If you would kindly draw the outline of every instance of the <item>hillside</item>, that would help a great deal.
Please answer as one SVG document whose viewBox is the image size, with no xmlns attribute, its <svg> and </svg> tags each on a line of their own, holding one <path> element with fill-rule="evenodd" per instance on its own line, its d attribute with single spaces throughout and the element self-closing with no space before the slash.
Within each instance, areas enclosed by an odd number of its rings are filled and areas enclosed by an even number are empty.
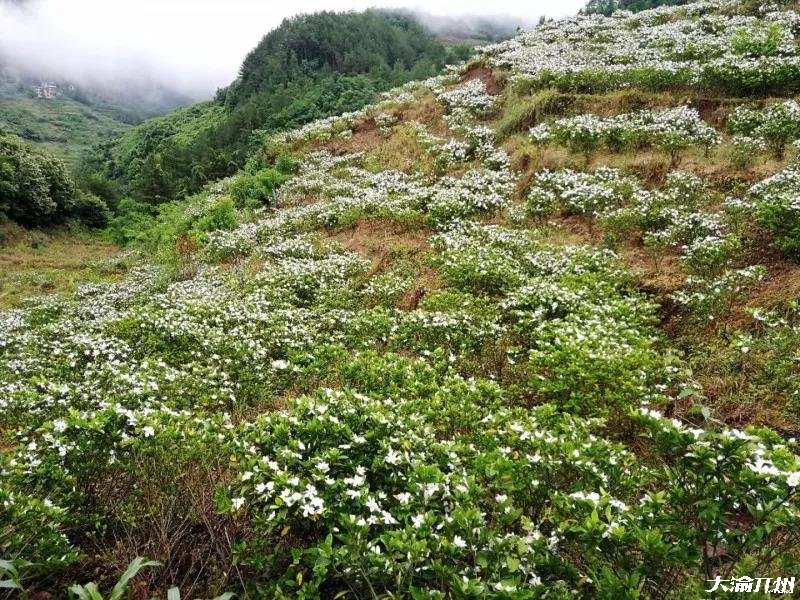
<svg viewBox="0 0 800 600">
<path fill-rule="evenodd" d="M 0 131 L 17 135 L 30 142 L 36 144 L 66 160 L 75 166 L 86 152 L 101 142 L 114 137 L 134 124 L 190 103 L 190 99 L 155 82 L 147 80 L 145 76 L 125 82 L 103 82 L 93 81 L 80 84 L 47 71 L 32 73 L 29 65 L 19 63 L 11 57 L 3 55 L 0 49 Z M 36 88 L 43 80 L 56 84 L 56 98 L 42 99 L 37 97 Z"/>
<path fill-rule="evenodd" d="M 29 98 L 23 99 L 0 99 L 0 131 L 13 134 L 38 145 L 64 159 L 73 166 L 77 165 L 84 154 L 98 144 L 126 130 L 130 126 L 119 121 L 108 111 L 94 108 L 69 99 L 42 100 Z"/>
<path fill-rule="evenodd" d="M 798 4 L 789 2 L 764 14 L 749 1 L 703 0 L 613 17 L 585 15 L 553 22 L 480 50 L 464 64 L 390 90 L 365 107 L 260 137 L 243 169 L 177 201 L 159 205 L 123 200 L 108 231 L 141 251 L 140 263 L 118 282 L 83 286 L 71 297 L 44 296 L 0 315 L 0 541 L 0 573 L 30 595 L 72 592 L 81 597 L 117 586 L 134 597 L 508 599 L 694 599 L 725 596 L 736 580 L 767 585 L 763 597 L 792 596 L 800 560 L 800 403 L 798 291 L 800 287 L 800 69 Z M 228 108 L 216 103 L 181 111 L 146 134 L 158 146 L 160 132 L 191 138 L 199 121 L 229 118 Z"/>
<path fill-rule="evenodd" d="M 470 50 L 460 46 L 444 46 L 410 16 L 381 11 L 344 13 L 321 12 L 288 19 L 268 34 L 244 60 L 238 78 L 211 103 L 205 103 L 144 124 L 128 133 L 119 142 L 103 145 L 87 164 L 87 168 L 106 177 L 124 193 L 149 202 L 159 203 L 198 189 L 205 183 L 229 175 L 244 165 L 250 153 L 266 133 L 298 127 L 312 120 L 359 109 L 372 100 L 381 92 L 410 80 L 424 78 L 438 73 L 445 63 L 463 58 Z"/>
<path fill-rule="evenodd" d="M 688 0 L 590 0 L 582 11 L 587 14 L 600 14 L 609 15 L 618 10 L 627 10 L 635 12 L 646 10 L 662 6 L 666 6 L 683 5 L 687 4 Z"/>
</svg>

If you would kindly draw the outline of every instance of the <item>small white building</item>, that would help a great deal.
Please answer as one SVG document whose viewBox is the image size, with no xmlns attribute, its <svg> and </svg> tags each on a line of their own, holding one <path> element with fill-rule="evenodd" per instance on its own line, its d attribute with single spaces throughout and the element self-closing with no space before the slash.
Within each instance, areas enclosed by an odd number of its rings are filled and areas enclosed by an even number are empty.
<svg viewBox="0 0 800 600">
<path fill-rule="evenodd" d="M 42 83 L 35 88 L 38 98 L 45 99 L 52 99 L 56 98 L 57 94 L 57 87 L 55 83 L 47 82 L 40 82 Z"/>
</svg>

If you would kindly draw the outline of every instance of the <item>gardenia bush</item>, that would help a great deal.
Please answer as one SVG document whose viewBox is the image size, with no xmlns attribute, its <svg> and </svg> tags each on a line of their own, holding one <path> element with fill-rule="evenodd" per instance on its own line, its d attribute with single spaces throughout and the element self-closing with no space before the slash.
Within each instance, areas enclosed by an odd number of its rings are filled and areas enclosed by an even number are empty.
<svg viewBox="0 0 800 600">
<path fill-rule="evenodd" d="M 481 49 L 482 57 L 495 67 L 510 69 L 513 79 L 526 81 L 539 88 L 554 87 L 566 91 L 589 93 L 634 86 L 653 90 L 697 88 L 718 93 L 745 94 L 791 93 L 800 90 L 797 77 L 800 65 L 792 35 L 799 20 L 793 11 L 771 11 L 760 17 L 736 15 L 738 6 L 735 0 L 704 0 L 680 6 L 664 6 L 634 14 L 621 12 L 610 17 L 594 14 L 545 23 L 510 40 Z"/>
<path fill-rule="evenodd" d="M 784 170 L 754 185 L 748 190 L 743 199 L 729 198 L 726 202 L 726 209 L 736 217 L 744 213 L 748 216 L 755 213 L 757 222 L 771 232 L 775 239 L 776 246 L 789 254 L 796 254 L 800 248 L 800 204 L 798 200 L 797 191 L 800 184 L 800 172 L 794 164 Z"/>
<path fill-rule="evenodd" d="M 709 321 L 764 276 L 763 268 L 736 264 L 743 241 L 734 216 L 754 209 L 766 225 L 766 206 L 790 206 L 799 175 L 793 167 L 761 183 L 717 213 L 703 178 L 677 170 L 652 189 L 617 169 L 539 171 L 524 187 L 488 124 L 495 102 L 480 82 L 461 83 L 458 69 L 431 80 L 399 89 L 358 114 L 323 120 L 272 140 L 300 158 L 296 168 L 274 178 L 264 157 L 253 174 L 221 182 L 180 207 L 197 243 L 185 269 L 142 265 L 114 283 L 83 285 L 72 297 L 46 296 L 0 314 L 0 412 L 5 444 L 0 463 L 0 553 L 14 565 L 28 564 L 31 580 L 53 582 L 87 570 L 90 557 L 113 560 L 132 552 L 165 561 L 164 571 L 145 572 L 152 589 L 209 585 L 215 589 L 191 589 L 191 597 L 235 592 L 261 598 L 618 598 L 695 597 L 706 579 L 792 567 L 797 545 L 800 467 L 797 444 L 766 428 L 733 429 L 713 419 L 667 417 L 680 401 L 701 393 L 687 362 L 660 328 L 660 307 L 610 247 L 558 243 L 524 218 L 505 218 L 519 199 L 527 215 L 543 220 L 559 212 L 592 219 L 613 243 L 626 239 L 677 253 L 691 277 L 670 299 L 691 317 Z M 484 56 L 543 82 L 584 86 L 589 68 L 617 75 L 612 84 L 658 75 L 700 86 L 707 63 L 693 57 L 692 38 L 724 62 L 732 56 L 734 31 L 757 31 L 762 19 L 715 13 L 724 3 L 715 1 L 612 17 L 578 17 L 487 49 Z M 673 153 L 688 145 L 710 147 L 718 137 L 690 108 L 677 109 L 560 121 L 536 131 L 580 147 L 655 145 Z M 375 117 L 382 142 L 409 131 L 439 165 L 402 172 L 382 167 L 375 151 L 349 152 L 358 123 Z M 406 124 L 395 108 L 431 91 L 448 114 L 436 127 Z M 768 56 L 776 72 L 793 64 L 784 43 Z M 785 341 L 787 362 L 797 346 Z"/>
<path fill-rule="evenodd" d="M 776 158 L 782 159 L 786 145 L 800 137 L 800 104 L 791 100 L 786 102 L 773 104 L 761 111 L 743 107 L 737 108 L 731 115 L 728 122 L 728 127 L 732 132 L 747 137 L 739 138 L 739 144 L 743 144 L 745 140 L 757 140 L 768 148 Z"/>
<path fill-rule="evenodd" d="M 663 150 L 668 153 L 674 166 L 679 162 L 680 152 L 692 146 L 699 146 L 707 150 L 721 141 L 714 129 L 703 121 L 696 110 L 685 106 L 661 111 L 648 110 L 607 118 L 585 115 L 558 120 L 550 124 L 544 123 L 531 129 L 531 138 L 538 143 L 556 142 L 588 157 L 603 145 L 614 150 L 652 146 Z"/>
</svg>

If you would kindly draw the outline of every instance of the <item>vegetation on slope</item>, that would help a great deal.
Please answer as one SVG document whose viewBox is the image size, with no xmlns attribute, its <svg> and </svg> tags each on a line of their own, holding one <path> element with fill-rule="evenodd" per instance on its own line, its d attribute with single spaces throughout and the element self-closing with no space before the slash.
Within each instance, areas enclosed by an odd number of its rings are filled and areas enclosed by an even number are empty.
<svg viewBox="0 0 800 600">
<path fill-rule="evenodd" d="M 93 227 L 104 227 L 110 214 L 104 202 L 90 193 L 78 190 L 64 162 L 48 153 L 30 146 L 14 136 L 0 134 L 0 218 L 7 218 L 23 225 L 40 227 L 61 224 L 71 218 L 80 220 Z"/>
<path fill-rule="evenodd" d="M 378 104 L 269 137 L 247 161 L 247 168 L 148 218 L 119 225 L 154 257 L 117 284 L 85 286 L 72 299 L 44 298 L 0 316 L 0 421 L 4 437 L 0 486 L 0 551 L 7 580 L 33 593 L 92 578 L 106 590 L 136 555 L 160 560 L 161 566 L 135 561 L 122 584 L 140 596 L 212 596 L 228 590 L 250 598 L 702 598 L 714 577 L 770 577 L 770 593 L 790 592 L 784 576 L 800 567 L 800 458 L 796 441 L 800 270 L 797 264 L 800 108 L 779 80 L 796 66 L 796 45 L 763 43 L 778 22 L 780 40 L 794 40 L 800 18 L 784 10 L 757 19 L 727 0 L 713 0 L 624 18 L 575 17 L 489 48 L 454 72 L 394 90 Z M 709 78 L 709 68 L 753 75 L 747 97 L 728 97 Z M 690 40 L 708 49 L 710 58 L 664 42 Z M 742 62 L 742 43 L 759 50 Z"/>
<path fill-rule="evenodd" d="M 29 99 L 1 100 L 0 105 L 0 130 L 18 136 L 30 143 L 35 144 L 65 160 L 72 166 L 76 166 L 83 155 L 99 143 L 117 135 L 129 126 L 115 119 L 109 114 L 68 99 L 39 100 Z"/>
<path fill-rule="evenodd" d="M 213 102 L 192 107 L 147 123 L 125 134 L 119 143 L 106 143 L 87 164 L 87 170 L 105 176 L 117 185 L 122 194 L 130 194 L 141 200 L 158 203 L 199 189 L 202 184 L 231 174 L 243 166 L 249 154 L 265 132 L 294 128 L 315 119 L 358 109 L 372 100 L 380 92 L 410 80 L 425 78 L 438 72 L 445 63 L 464 56 L 463 49 L 443 46 L 410 17 L 382 11 L 368 11 L 360 13 L 319 13 L 294 17 L 269 33 L 244 61 L 238 79 Z"/>
<path fill-rule="evenodd" d="M 41 73 L 30 74 L 30 65 L 3 55 L 0 50 L 0 131 L 17 135 L 54 153 L 72 165 L 77 164 L 83 154 L 100 142 L 108 139 L 125 130 L 131 125 L 189 103 L 189 99 L 154 82 L 134 78 L 130 81 L 81 84 Z M 51 99 L 37 99 L 35 87 L 41 83 L 42 77 L 57 84 L 56 98 Z"/>
<path fill-rule="evenodd" d="M 81 285 L 119 280 L 127 269 L 128 264 L 134 262 L 134 257 L 121 255 L 117 246 L 100 240 L 96 235 L 73 230 L 43 232 L 24 229 L 11 223 L 2 223 L 0 229 L 0 308 L 5 309 L 22 307 L 30 297 L 51 294 L 73 295 Z"/>
<path fill-rule="evenodd" d="M 600 14 L 609 15 L 618 10 L 627 10 L 637 12 L 654 8 L 661 6 L 667 6 L 682 5 L 686 4 L 688 0 L 590 0 L 582 10 L 586 14 Z"/>
</svg>

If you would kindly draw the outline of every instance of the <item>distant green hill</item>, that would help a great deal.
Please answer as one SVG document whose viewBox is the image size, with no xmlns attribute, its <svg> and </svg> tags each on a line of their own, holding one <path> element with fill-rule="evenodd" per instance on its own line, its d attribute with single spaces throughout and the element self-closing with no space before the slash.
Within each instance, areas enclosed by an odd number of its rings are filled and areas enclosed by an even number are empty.
<svg viewBox="0 0 800 600">
<path fill-rule="evenodd" d="M 153 80 L 142 79 L 128 82 L 94 82 L 81 85 L 64 78 L 53 78 L 43 73 L 35 76 L 28 72 L 30 68 L 7 56 L 0 55 L 0 131 L 17 135 L 27 141 L 40 145 L 74 165 L 85 151 L 101 141 L 114 137 L 131 126 L 149 118 L 190 103 L 190 99 Z M 41 77 L 56 84 L 56 98 L 38 99 L 36 90 Z"/>
<path fill-rule="evenodd" d="M 106 177 L 124 193 L 152 202 L 161 202 L 198 189 L 206 182 L 229 175 L 242 166 L 263 132 L 294 128 L 319 118 L 355 110 L 369 103 L 381 92 L 406 82 L 435 75 L 447 63 L 462 60 L 471 52 L 467 45 L 444 45 L 410 16 L 386 11 L 369 10 L 362 12 L 322 12 L 288 19 L 268 34 L 244 60 L 239 76 L 229 88 L 220 91 L 213 102 L 200 104 L 145 123 L 126 133 L 118 142 L 101 145 L 86 164 L 86 170 Z"/>
<path fill-rule="evenodd" d="M 0 101 L 0 131 L 14 134 L 28 141 L 42 146 L 72 164 L 76 164 L 82 153 L 103 140 L 125 131 L 130 125 L 118 121 L 109 110 L 90 107 L 70 99 L 48 99 L 26 98 L 28 99 L 4 100 Z"/>
</svg>

